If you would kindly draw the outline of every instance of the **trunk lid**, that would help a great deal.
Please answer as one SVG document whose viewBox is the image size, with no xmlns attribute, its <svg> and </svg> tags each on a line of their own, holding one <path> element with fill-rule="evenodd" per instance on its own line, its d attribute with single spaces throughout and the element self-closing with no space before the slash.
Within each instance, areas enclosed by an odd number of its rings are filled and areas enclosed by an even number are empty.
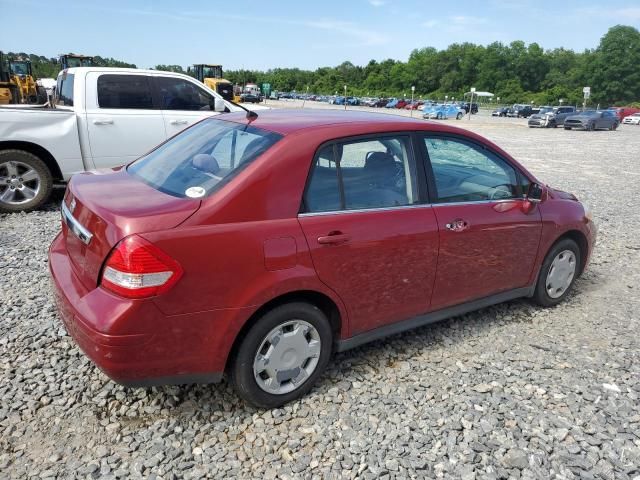
<svg viewBox="0 0 640 480">
<path fill-rule="evenodd" d="M 170 229 L 182 223 L 198 209 L 201 202 L 195 199 L 174 197 L 159 191 L 130 175 L 123 166 L 112 170 L 89 172 L 75 175 L 69 183 L 63 202 L 63 232 L 66 248 L 75 272 L 86 288 L 92 289 L 97 286 L 102 265 L 113 247 L 123 238 L 131 234 Z M 91 235 L 88 240 L 86 234 Z"/>
</svg>

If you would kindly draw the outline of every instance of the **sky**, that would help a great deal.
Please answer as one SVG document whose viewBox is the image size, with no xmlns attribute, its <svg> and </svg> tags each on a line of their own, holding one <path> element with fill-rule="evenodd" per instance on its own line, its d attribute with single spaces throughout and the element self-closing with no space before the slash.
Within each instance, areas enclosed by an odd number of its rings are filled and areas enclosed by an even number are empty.
<svg viewBox="0 0 640 480">
<path fill-rule="evenodd" d="M 365 65 L 370 59 L 381 60 L 391 58 L 405 61 L 413 49 L 431 46 L 442 50 L 452 43 L 471 42 L 486 45 L 495 41 L 506 43 L 516 40 L 536 42 L 546 49 L 562 47 L 579 51 L 595 47 L 609 28 L 618 24 L 630 25 L 640 29 L 640 0 L 460 0 L 326 0 L 280 1 L 224 0 L 108 0 L 101 2 L 90 0 L 0 0 L 2 23 L 0 30 L 0 50 L 34 53 L 52 57 L 64 52 L 110 57 L 136 64 L 139 68 L 152 67 L 158 64 L 177 64 L 186 67 L 195 63 L 221 63 L 225 69 L 265 69 L 277 67 L 295 67 L 313 69 L 322 66 L 335 66 L 347 60 L 357 65 Z"/>
</svg>

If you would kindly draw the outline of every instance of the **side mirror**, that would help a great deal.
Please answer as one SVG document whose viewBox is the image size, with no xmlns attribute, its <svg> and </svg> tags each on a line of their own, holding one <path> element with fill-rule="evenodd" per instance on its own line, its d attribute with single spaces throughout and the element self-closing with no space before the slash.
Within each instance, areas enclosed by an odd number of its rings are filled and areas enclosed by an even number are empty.
<svg viewBox="0 0 640 480">
<path fill-rule="evenodd" d="M 215 97 L 214 101 L 213 110 L 216 112 L 225 112 L 226 108 L 226 106 L 224 100 L 220 98 L 216 97 Z"/>
<path fill-rule="evenodd" d="M 536 183 L 532 183 L 529 187 L 528 191 L 526 195 L 526 200 L 532 203 L 538 203 L 542 201 L 543 193 L 544 195 L 544 190 L 542 186 Z"/>
</svg>

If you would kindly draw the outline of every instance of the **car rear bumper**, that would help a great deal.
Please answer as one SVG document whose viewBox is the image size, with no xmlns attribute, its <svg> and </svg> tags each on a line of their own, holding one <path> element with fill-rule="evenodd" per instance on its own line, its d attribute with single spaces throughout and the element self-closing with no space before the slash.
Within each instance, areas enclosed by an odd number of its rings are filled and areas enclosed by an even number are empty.
<svg viewBox="0 0 640 480">
<path fill-rule="evenodd" d="M 164 315 L 152 300 L 132 300 L 119 297 L 100 287 L 90 290 L 81 283 L 74 272 L 61 235 L 57 235 L 49 250 L 49 262 L 52 290 L 60 316 L 68 333 L 80 348 L 105 374 L 118 383 L 129 386 L 141 386 L 216 382 L 222 378 L 230 348 L 237 332 L 228 326 L 236 324 L 237 317 L 246 313 L 246 309 L 228 309 L 173 316 Z"/>
</svg>

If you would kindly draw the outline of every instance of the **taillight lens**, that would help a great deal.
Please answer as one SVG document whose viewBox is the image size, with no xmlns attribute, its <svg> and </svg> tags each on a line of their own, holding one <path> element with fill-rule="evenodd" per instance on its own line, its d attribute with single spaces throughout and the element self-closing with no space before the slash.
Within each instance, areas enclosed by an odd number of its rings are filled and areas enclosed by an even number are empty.
<svg viewBox="0 0 640 480">
<path fill-rule="evenodd" d="M 179 264 L 158 248 L 146 240 L 136 235 L 130 235 L 117 244 L 108 257 L 103 270 L 101 281 L 101 286 L 121 296 L 128 298 L 144 298 L 154 296 L 163 293 L 173 286 L 179 279 L 183 272 Z"/>
</svg>

